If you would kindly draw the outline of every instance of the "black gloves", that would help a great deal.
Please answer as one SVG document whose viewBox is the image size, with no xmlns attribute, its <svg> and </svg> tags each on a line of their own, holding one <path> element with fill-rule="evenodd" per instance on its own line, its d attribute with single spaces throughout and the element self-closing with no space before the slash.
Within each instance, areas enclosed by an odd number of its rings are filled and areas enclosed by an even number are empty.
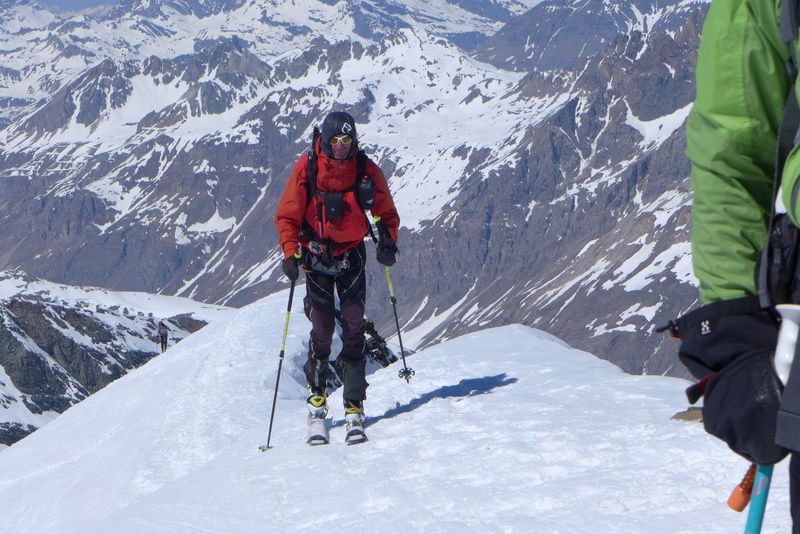
<svg viewBox="0 0 800 534">
<path fill-rule="evenodd" d="M 396 254 L 399 252 L 394 240 L 385 224 L 379 219 L 376 223 L 376 227 L 378 231 L 378 241 L 376 251 L 376 260 L 380 263 L 387 266 L 392 266 L 396 261 Z"/>
<path fill-rule="evenodd" d="M 787 455 L 788 451 L 775 443 L 776 423 L 782 388 L 772 362 L 778 331 L 776 324 L 768 311 L 761 309 L 756 296 L 708 304 L 677 319 L 678 332 L 681 340 L 679 357 L 693 375 L 702 380 L 686 392 L 693 403 L 704 393 L 703 421 L 706 431 L 726 442 L 733 451 L 753 462 L 763 465 L 777 463 Z"/>
<path fill-rule="evenodd" d="M 393 240 L 390 238 L 379 238 L 376 253 L 376 258 L 379 263 L 388 266 L 392 266 L 396 261 L 396 254 L 399 250 Z"/>
<path fill-rule="evenodd" d="M 299 274 L 299 258 L 296 254 L 288 257 L 283 260 L 282 267 L 283 272 L 289 280 L 293 282 L 297 281 Z"/>
</svg>

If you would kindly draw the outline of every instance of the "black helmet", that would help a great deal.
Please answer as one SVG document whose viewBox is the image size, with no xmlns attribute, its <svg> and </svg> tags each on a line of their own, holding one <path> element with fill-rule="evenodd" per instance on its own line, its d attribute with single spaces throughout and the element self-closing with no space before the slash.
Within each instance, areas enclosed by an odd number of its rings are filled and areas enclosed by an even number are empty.
<svg viewBox="0 0 800 534">
<path fill-rule="evenodd" d="M 323 151 L 328 157 L 333 158 L 333 153 L 331 148 L 330 141 L 334 136 L 341 135 L 347 135 L 353 138 L 354 142 L 357 138 L 356 125 L 352 116 L 345 112 L 332 112 L 323 120 L 321 131 L 321 143 Z M 351 158 L 355 151 L 355 143 L 353 143 L 347 157 Z"/>
</svg>

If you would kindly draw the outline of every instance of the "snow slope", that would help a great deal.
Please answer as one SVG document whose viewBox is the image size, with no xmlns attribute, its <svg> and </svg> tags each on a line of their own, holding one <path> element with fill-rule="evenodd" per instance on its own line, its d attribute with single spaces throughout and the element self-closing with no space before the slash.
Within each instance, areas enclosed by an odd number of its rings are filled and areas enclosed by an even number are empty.
<svg viewBox="0 0 800 534">
<path fill-rule="evenodd" d="M 741 532 L 746 518 L 727 509 L 725 500 L 748 466 L 702 430 L 701 425 L 669 419 L 685 407 L 683 379 L 629 375 L 542 332 L 516 325 L 478 332 L 420 351 L 407 360 L 417 374 L 408 384 L 396 376 L 399 364 L 372 374 L 367 407 L 369 443 L 350 447 L 343 444 L 341 394 L 332 395 L 332 445 L 311 448 L 305 445 L 305 390 L 300 371 L 308 325 L 298 305 L 292 317 L 270 451 L 257 450 L 266 440 L 287 298 L 286 291 L 231 313 L 76 406 L 29 437 L 0 453 L 0 532 L 51 533 L 164 533 L 355 532 L 718 533 Z M 763 532 L 786 532 L 789 521 L 785 466 L 778 467 Z"/>
</svg>

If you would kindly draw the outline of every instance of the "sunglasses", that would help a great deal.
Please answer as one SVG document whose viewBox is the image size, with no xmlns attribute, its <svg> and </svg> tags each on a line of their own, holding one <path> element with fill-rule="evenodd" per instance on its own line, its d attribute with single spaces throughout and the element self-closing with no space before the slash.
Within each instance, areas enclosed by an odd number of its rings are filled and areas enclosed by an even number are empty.
<svg viewBox="0 0 800 534">
<path fill-rule="evenodd" d="M 346 135 L 338 135 L 332 138 L 331 138 L 330 142 L 331 146 L 334 146 L 339 144 L 340 143 L 347 145 L 345 144 L 349 144 L 352 142 L 352 138 L 350 136 Z"/>
</svg>

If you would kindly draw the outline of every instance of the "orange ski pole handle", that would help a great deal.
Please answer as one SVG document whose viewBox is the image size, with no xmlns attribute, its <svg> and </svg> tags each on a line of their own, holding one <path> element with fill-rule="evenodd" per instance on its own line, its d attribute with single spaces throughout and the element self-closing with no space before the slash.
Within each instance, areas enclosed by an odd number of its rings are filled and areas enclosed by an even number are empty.
<svg viewBox="0 0 800 534">
<path fill-rule="evenodd" d="M 738 512 L 742 512 L 746 508 L 750 501 L 757 469 L 757 464 L 751 464 L 741 483 L 734 488 L 728 500 L 728 504 L 730 508 Z"/>
</svg>

